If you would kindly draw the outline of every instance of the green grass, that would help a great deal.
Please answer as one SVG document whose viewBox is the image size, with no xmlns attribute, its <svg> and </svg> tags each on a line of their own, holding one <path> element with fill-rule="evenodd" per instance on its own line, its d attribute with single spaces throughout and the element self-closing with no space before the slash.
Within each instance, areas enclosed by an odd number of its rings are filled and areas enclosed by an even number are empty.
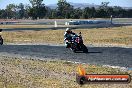
<svg viewBox="0 0 132 88">
<path fill-rule="evenodd" d="M 4 57 L 0 57 L 0 88 L 3 88 L 4 86 L 8 88 L 47 88 L 80 88 L 80 87 L 81 86 L 77 84 L 75 78 L 76 78 L 77 68 L 79 64 L 74 63 L 60 60 L 56 61 L 58 60 L 51 61 L 51 60 L 46 61 L 46 60 L 25 59 L 9 57 L 3 56 Z M 122 71 L 119 69 L 118 68 L 116 69 L 109 67 L 103 67 L 99 65 L 86 64 L 82 64 L 82 66 L 87 70 L 85 71 L 89 74 L 96 74 L 94 73 L 101 74 L 131 74 L 132 76 L 132 71 Z M 129 84 L 93 84 L 83 85 L 81 88 L 109 88 L 107 87 L 114 88 L 131 88 L 132 86 L 132 82 Z"/>
</svg>

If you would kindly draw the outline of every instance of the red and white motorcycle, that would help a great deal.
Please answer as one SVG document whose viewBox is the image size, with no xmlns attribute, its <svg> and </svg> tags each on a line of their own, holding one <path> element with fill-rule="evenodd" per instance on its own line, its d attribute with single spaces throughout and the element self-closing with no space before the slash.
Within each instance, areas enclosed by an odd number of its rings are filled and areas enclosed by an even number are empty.
<svg viewBox="0 0 132 88">
<path fill-rule="evenodd" d="M 76 53 L 77 51 L 81 51 L 85 53 L 88 53 L 88 51 L 87 47 L 83 44 L 83 40 L 81 35 L 81 31 L 79 34 L 80 35 L 75 35 L 73 36 L 71 41 L 68 41 L 70 45 L 70 47 L 69 47 L 72 51 Z"/>
</svg>

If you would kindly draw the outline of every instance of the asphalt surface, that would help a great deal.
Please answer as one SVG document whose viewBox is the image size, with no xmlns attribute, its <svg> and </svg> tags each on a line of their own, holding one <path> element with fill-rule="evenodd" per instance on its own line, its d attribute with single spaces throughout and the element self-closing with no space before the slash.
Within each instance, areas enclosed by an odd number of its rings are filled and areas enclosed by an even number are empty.
<svg viewBox="0 0 132 88">
<path fill-rule="evenodd" d="M 123 67 L 127 67 L 131 68 L 132 66 L 132 48 L 127 48 L 111 47 L 88 47 L 89 51 L 89 53 L 74 53 L 69 49 L 67 49 L 63 46 L 56 46 L 40 45 L 4 45 L 0 46 L 0 55 L 8 54 L 14 56 L 27 56 L 32 58 L 33 57 L 41 58 L 46 59 L 58 59 L 72 61 L 86 63 L 97 64 L 106 65 L 119 66 Z"/>
<path fill-rule="evenodd" d="M 52 26 L 49 25 L 49 27 L 41 28 L 3 28 L 3 31 L 20 31 L 24 30 L 22 31 L 29 30 L 39 31 L 42 30 L 62 30 L 63 29 L 64 30 L 68 27 L 74 29 L 82 29 L 91 28 L 89 29 L 96 28 L 102 28 L 115 27 L 127 26 L 131 26 L 132 24 L 124 24 L 126 23 L 122 24 L 120 24 L 118 23 L 110 25 L 112 24 L 106 24 L 102 23 L 100 24 L 96 24 L 82 25 L 74 25 L 64 26 L 60 26 L 56 27 Z M 38 27 L 40 25 L 39 23 Z M 15 25 L 15 24 L 14 23 L 14 25 Z"/>
</svg>

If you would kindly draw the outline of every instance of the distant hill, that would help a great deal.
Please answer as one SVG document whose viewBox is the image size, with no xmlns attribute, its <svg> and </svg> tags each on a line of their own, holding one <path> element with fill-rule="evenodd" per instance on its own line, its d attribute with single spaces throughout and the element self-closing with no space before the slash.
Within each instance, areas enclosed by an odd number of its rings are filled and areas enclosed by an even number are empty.
<svg viewBox="0 0 132 88">
<path fill-rule="evenodd" d="M 75 7 L 73 8 L 81 8 L 82 9 L 86 7 L 93 7 L 97 8 L 101 5 L 92 4 L 86 3 L 78 3 L 68 2 L 73 6 Z M 50 5 L 45 5 L 47 6 L 51 8 L 51 9 L 55 9 L 57 6 L 57 4 L 48 4 Z M 132 9 L 132 7 L 123 7 L 121 8 L 128 9 Z"/>
<path fill-rule="evenodd" d="M 57 6 L 57 4 L 48 4 L 50 5 L 45 5 L 48 7 L 52 9 L 55 9 Z"/>
<path fill-rule="evenodd" d="M 132 7 L 121 7 L 124 9 L 132 9 Z"/>
<path fill-rule="evenodd" d="M 98 5 L 86 3 L 78 3 L 68 2 L 73 6 L 75 7 L 73 8 L 81 8 L 82 9 L 86 7 L 93 7 L 98 8 L 100 6 Z M 51 8 L 51 9 L 55 9 L 57 6 L 57 4 L 48 4 L 50 5 L 45 5 L 47 6 Z"/>
<path fill-rule="evenodd" d="M 82 9 L 86 7 L 93 7 L 98 8 L 100 6 L 98 5 L 86 3 L 74 3 L 70 2 L 70 4 L 74 6 L 74 8 L 82 8 Z"/>
</svg>

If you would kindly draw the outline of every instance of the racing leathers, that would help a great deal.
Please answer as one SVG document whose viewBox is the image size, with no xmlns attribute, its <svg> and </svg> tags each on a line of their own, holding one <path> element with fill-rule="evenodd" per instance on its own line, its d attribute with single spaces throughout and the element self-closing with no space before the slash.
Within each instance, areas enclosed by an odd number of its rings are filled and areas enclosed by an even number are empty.
<svg viewBox="0 0 132 88">
<path fill-rule="evenodd" d="M 72 32 L 67 33 L 69 32 L 65 32 L 64 37 L 64 41 L 67 49 L 68 48 L 70 47 L 70 41 L 71 41 L 73 36 L 77 34 L 75 33 L 71 31 Z"/>
</svg>

